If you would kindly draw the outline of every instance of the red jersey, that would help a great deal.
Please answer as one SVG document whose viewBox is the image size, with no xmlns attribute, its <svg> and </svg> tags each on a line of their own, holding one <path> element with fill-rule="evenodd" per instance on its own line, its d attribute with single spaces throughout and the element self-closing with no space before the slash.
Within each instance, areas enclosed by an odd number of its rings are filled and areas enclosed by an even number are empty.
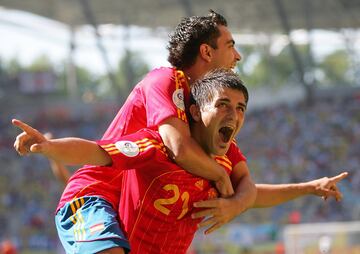
<svg viewBox="0 0 360 254">
<path fill-rule="evenodd" d="M 119 211 L 120 217 L 130 242 L 131 253 L 136 254 L 185 253 L 192 241 L 200 219 L 192 219 L 191 215 L 194 211 L 193 202 L 216 197 L 217 193 L 208 180 L 190 174 L 175 164 L 169 159 L 159 134 L 153 130 L 144 129 L 134 134 L 122 137 L 118 142 L 102 141 L 98 143 L 112 156 L 113 167 L 126 169 L 133 168 L 124 172 Z M 226 156 L 215 158 L 230 174 L 232 169 L 232 164 Z"/>
<path fill-rule="evenodd" d="M 189 97 L 190 91 L 187 79 L 183 72 L 172 68 L 163 67 L 149 72 L 144 79 L 137 84 L 134 88 L 110 125 L 104 135 L 102 139 L 107 140 L 121 137 L 121 136 L 133 133 L 144 128 L 156 129 L 161 122 L 170 117 L 177 117 L 187 122 L 185 110 L 189 101 Z"/>
<path fill-rule="evenodd" d="M 116 116 L 105 133 L 102 139 L 107 140 L 120 138 L 121 136 L 136 132 L 141 129 L 146 128 L 157 130 L 162 121 L 170 117 L 175 117 L 187 122 L 186 110 L 190 103 L 190 89 L 187 78 L 183 72 L 174 68 L 166 67 L 162 67 L 149 72 L 144 79 L 137 84 Z M 227 154 L 233 165 L 235 165 L 245 158 L 233 141 Z"/>
</svg>

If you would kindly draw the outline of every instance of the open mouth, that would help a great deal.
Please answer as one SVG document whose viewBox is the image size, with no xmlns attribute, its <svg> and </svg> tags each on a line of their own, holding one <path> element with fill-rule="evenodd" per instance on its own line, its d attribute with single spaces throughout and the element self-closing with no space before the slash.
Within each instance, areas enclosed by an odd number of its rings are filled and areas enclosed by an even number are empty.
<svg viewBox="0 0 360 254">
<path fill-rule="evenodd" d="M 234 129 L 232 127 L 224 126 L 226 127 L 221 127 L 219 130 L 219 135 L 222 141 L 222 142 L 227 143 L 229 142 L 233 133 Z"/>
</svg>

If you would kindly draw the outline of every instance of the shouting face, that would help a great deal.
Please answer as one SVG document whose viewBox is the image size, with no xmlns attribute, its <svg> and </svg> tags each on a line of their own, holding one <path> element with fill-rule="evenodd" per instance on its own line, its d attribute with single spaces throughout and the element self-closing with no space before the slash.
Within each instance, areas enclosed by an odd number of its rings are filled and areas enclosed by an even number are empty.
<svg viewBox="0 0 360 254">
<path fill-rule="evenodd" d="M 213 155 L 224 155 L 227 151 L 232 141 L 242 126 L 244 121 L 246 106 L 246 102 L 244 94 L 238 90 L 228 88 L 224 88 L 216 93 L 211 101 L 198 110 L 197 116 L 193 117 L 197 123 L 197 130 L 194 137 L 208 154 Z"/>
</svg>

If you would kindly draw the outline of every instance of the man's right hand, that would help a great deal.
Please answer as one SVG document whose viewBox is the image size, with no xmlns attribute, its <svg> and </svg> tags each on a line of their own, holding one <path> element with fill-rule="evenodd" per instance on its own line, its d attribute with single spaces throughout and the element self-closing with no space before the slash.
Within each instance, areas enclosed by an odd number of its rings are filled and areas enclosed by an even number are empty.
<svg viewBox="0 0 360 254">
<path fill-rule="evenodd" d="M 13 118 L 12 123 L 13 125 L 21 129 L 23 132 L 17 136 L 14 145 L 15 150 L 22 156 L 26 155 L 31 152 L 32 153 L 37 153 L 42 152 L 42 147 L 47 141 L 46 137 L 41 133 L 27 124 L 19 120 Z"/>
</svg>

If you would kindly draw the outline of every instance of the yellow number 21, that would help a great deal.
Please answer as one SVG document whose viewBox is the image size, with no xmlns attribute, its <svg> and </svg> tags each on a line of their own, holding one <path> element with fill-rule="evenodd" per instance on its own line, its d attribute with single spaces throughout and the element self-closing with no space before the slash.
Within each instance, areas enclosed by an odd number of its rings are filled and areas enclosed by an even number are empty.
<svg viewBox="0 0 360 254">
<path fill-rule="evenodd" d="M 171 210 L 164 206 L 166 205 L 170 205 L 174 204 L 179 200 L 180 196 L 180 192 L 178 186 L 173 184 L 168 184 L 163 187 L 164 190 L 168 191 L 172 191 L 174 195 L 171 197 L 165 199 L 165 198 L 158 199 L 154 201 L 154 206 L 157 210 L 166 215 L 169 215 L 170 211 Z M 181 199 L 183 203 L 182 207 L 182 211 L 180 215 L 176 218 L 180 219 L 187 213 L 188 209 L 189 193 L 184 191 L 181 195 Z"/>
</svg>

